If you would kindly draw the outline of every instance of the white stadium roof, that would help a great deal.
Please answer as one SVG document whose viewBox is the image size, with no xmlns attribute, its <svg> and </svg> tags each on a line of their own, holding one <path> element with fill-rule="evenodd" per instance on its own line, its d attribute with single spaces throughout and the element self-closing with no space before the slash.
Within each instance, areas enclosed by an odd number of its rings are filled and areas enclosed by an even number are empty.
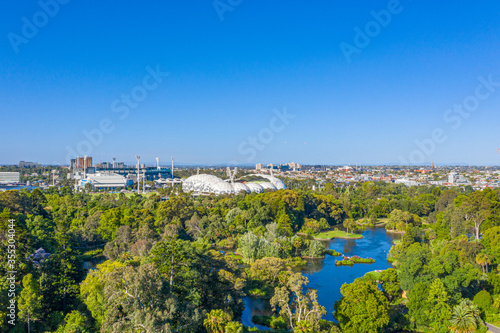
<svg viewBox="0 0 500 333">
<path fill-rule="evenodd" d="M 183 181 L 182 187 L 185 192 L 196 191 L 194 192 L 221 194 L 234 194 L 239 193 L 242 191 L 249 193 L 253 192 L 258 193 L 262 193 L 266 189 L 276 190 L 277 189 L 285 189 L 286 187 L 282 181 L 272 176 L 256 174 L 253 176 L 258 176 L 269 180 L 269 182 L 252 183 L 254 182 L 242 183 L 237 182 L 233 183 L 230 183 L 212 175 L 204 174 L 194 175 Z"/>
</svg>

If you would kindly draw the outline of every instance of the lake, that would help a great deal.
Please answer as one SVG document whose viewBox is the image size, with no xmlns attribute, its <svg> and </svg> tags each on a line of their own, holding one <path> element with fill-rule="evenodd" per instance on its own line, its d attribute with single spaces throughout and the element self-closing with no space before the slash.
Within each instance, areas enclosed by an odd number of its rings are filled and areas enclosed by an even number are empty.
<svg viewBox="0 0 500 333">
<path fill-rule="evenodd" d="M 335 302 L 341 298 L 340 288 L 345 283 L 352 283 L 356 278 L 361 277 L 366 273 L 375 270 L 383 270 L 391 267 L 391 263 L 387 261 L 387 256 L 392 244 L 392 240 L 401 238 L 400 234 L 387 233 L 384 227 L 368 229 L 362 232 L 364 238 L 355 240 L 351 239 L 335 239 L 329 242 L 328 248 L 335 250 L 347 256 L 351 256 L 356 255 L 364 258 L 369 257 L 375 259 L 375 263 L 371 264 L 356 264 L 352 267 L 346 266 L 335 266 L 335 261 L 342 258 L 326 255 L 326 259 L 309 261 L 309 264 L 302 269 L 302 273 L 309 279 L 309 283 L 308 287 L 318 290 L 318 302 L 327 309 L 327 314 L 322 318 L 333 322 L 333 307 Z M 269 308 L 266 301 L 244 297 L 245 308 L 242 318 L 242 323 L 246 326 L 263 328 L 252 323 L 251 319 L 253 315 L 269 314 Z"/>
</svg>

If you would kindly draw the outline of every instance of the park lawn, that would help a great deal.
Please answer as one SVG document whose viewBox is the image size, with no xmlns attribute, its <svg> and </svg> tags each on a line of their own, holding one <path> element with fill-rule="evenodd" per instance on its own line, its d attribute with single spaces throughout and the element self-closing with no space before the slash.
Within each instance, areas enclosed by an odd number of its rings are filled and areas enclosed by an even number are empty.
<svg viewBox="0 0 500 333">
<path fill-rule="evenodd" d="M 363 236 L 359 234 L 358 234 L 349 233 L 349 236 L 345 231 L 337 230 L 332 230 L 334 231 L 330 231 L 322 232 L 314 236 L 315 239 L 325 239 L 340 238 L 359 239 L 363 238 Z"/>
<path fill-rule="evenodd" d="M 369 279 L 373 281 L 379 281 L 381 273 L 382 272 L 370 271 L 372 272 L 367 272 L 364 276 L 364 277 Z"/>
<path fill-rule="evenodd" d="M 379 218 L 378 221 L 377 225 L 386 224 L 388 223 L 389 219 L 390 218 Z"/>
</svg>

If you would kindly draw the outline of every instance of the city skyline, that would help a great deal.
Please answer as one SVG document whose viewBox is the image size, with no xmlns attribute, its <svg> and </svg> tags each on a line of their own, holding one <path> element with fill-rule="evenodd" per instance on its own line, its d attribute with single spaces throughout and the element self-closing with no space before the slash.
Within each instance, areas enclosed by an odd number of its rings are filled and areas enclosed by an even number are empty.
<svg viewBox="0 0 500 333">
<path fill-rule="evenodd" d="M 495 124 L 499 123 L 500 83 L 499 60 L 500 42 L 496 32 L 500 26 L 496 16 L 500 4 L 491 2 L 486 6 L 450 5 L 430 2 L 380 1 L 353 6 L 343 1 L 316 6 L 283 2 L 240 2 L 237 6 L 216 7 L 211 1 L 194 8 L 192 4 L 128 3 L 122 6 L 94 2 L 44 1 L 30 4 L 4 3 L 1 18 L 0 106 L 4 125 L 1 135 L 0 164 L 17 164 L 21 159 L 46 164 L 69 164 L 69 158 L 87 154 L 99 161 L 110 161 L 112 157 L 126 161 L 139 154 L 152 163 L 157 155 L 166 162 L 172 156 L 182 165 L 249 165 L 267 161 L 338 165 L 345 164 L 449 164 L 500 165 Z"/>
</svg>

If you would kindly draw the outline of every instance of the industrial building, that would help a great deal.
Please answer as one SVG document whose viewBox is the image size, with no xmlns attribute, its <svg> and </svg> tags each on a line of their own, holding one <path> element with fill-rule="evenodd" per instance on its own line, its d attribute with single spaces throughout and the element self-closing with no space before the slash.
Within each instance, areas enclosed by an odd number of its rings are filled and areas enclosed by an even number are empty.
<svg viewBox="0 0 500 333">
<path fill-rule="evenodd" d="M 0 172 L 0 184 L 7 184 L 20 183 L 20 172 Z"/>
</svg>

